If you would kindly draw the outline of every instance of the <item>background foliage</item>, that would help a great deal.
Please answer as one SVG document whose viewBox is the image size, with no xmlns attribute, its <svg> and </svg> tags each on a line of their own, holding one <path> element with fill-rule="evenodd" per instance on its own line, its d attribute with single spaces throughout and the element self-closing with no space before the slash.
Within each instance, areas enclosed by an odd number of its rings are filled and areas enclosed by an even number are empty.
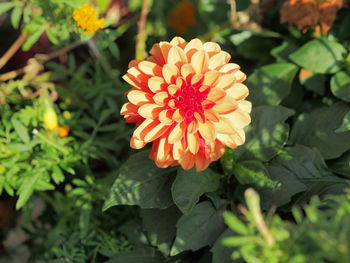
<svg viewBox="0 0 350 263">
<path fill-rule="evenodd" d="M 92 36 L 76 26 L 72 16 L 73 10 L 88 1 L 82 0 L 0 1 L 0 54 L 4 54 L 15 40 L 22 37 L 21 49 L 6 63 L 0 62 L 0 218 L 0 262 L 104 262 L 108 263 L 131 262 L 153 263 L 164 262 L 188 263 L 265 262 L 350 262 L 350 210 L 349 206 L 350 150 L 350 21 L 347 7 L 339 11 L 334 25 L 327 35 L 316 35 L 313 31 L 303 32 L 279 22 L 279 11 L 284 1 L 161 0 L 144 1 L 144 8 L 149 9 L 145 30 L 140 38 L 137 23 L 140 18 L 142 0 L 102 0 L 90 1 L 106 20 L 105 28 Z M 246 130 L 246 143 L 235 150 L 227 150 L 223 157 L 202 173 L 175 168 L 159 169 L 147 158 L 148 150 L 136 152 L 128 146 L 133 127 L 125 123 L 119 113 L 128 85 L 121 80 L 129 61 L 151 47 L 154 42 L 171 39 L 174 35 L 181 35 L 188 40 L 198 37 L 204 41 L 216 41 L 232 55 L 232 61 L 239 64 L 248 76 L 246 83 L 250 90 L 249 100 L 253 103 L 252 123 Z M 69 127 L 69 134 L 62 134 L 59 129 L 49 129 L 44 117 L 50 109 L 56 117 L 59 127 Z"/>
</svg>

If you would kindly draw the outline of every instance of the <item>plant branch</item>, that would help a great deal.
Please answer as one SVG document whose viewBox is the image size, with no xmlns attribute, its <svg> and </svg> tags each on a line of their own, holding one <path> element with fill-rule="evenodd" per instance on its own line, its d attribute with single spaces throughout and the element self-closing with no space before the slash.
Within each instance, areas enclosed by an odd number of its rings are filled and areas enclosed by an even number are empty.
<svg viewBox="0 0 350 263">
<path fill-rule="evenodd" d="M 138 33 L 136 37 L 136 50 L 135 55 L 136 59 L 144 59 L 146 56 L 146 50 L 145 52 L 146 46 L 147 35 L 146 28 L 147 16 L 149 12 L 149 0 L 143 0 L 142 3 L 141 17 L 138 23 Z"/>
<path fill-rule="evenodd" d="M 24 43 L 28 36 L 26 33 L 22 33 L 17 39 L 5 53 L 0 59 L 0 69 L 5 65 L 18 50 L 22 45 Z"/>
</svg>

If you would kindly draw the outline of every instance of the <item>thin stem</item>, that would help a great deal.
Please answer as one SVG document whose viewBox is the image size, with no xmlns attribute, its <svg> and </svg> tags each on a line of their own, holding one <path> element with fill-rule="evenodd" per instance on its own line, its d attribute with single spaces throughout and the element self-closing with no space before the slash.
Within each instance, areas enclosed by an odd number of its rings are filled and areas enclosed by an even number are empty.
<svg viewBox="0 0 350 263">
<path fill-rule="evenodd" d="M 146 50 L 145 52 L 146 46 L 147 35 L 146 28 L 147 16 L 149 12 L 149 0 L 143 0 L 142 5 L 141 15 L 140 19 L 138 23 L 138 33 L 136 37 L 136 53 L 135 55 L 136 59 L 144 59 L 146 56 Z"/>
<path fill-rule="evenodd" d="M 22 45 L 24 43 L 28 36 L 26 33 L 22 33 L 17 39 L 6 52 L 0 59 L 0 69 L 5 65 L 18 50 Z"/>
</svg>

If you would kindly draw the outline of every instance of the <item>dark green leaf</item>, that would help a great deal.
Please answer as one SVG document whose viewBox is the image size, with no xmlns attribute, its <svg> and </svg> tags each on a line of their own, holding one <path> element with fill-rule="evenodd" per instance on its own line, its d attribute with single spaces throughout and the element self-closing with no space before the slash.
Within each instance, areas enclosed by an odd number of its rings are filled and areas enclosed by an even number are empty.
<svg viewBox="0 0 350 263">
<path fill-rule="evenodd" d="M 281 106 L 261 106 L 253 108 L 251 125 L 246 128 L 246 143 L 242 146 L 238 147 L 236 151 L 237 160 L 250 160 L 255 159 L 263 161 L 268 161 L 277 154 L 278 154 L 287 140 L 288 136 L 289 126 L 284 122 L 289 116 L 293 115 L 293 111 Z"/>
<path fill-rule="evenodd" d="M 293 52 L 298 48 L 297 46 L 290 42 L 284 41 L 280 46 L 276 47 L 271 50 L 271 54 L 276 58 L 277 62 L 282 62 L 280 63 L 286 62 L 288 63 L 292 61 L 289 59 L 289 55 Z"/>
<path fill-rule="evenodd" d="M 203 247 L 208 245 L 212 245 L 225 228 L 222 216 L 219 213 L 219 211 L 215 210 L 210 201 L 206 201 L 196 205 L 189 214 L 183 215 L 180 219 L 177 224 L 177 232 L 175 241 L 171 250 L 170 255 L 173 256 L 178 254 L 184 251 L 189 250 L 195 251 Z"/>
<path fill-rule="evenodd" d="M 291 85 L 297 71 L 297 67 L 295 65 L 288 63 L 276 63 L 274 64 L 266 65 L 254 71 L 254 73 L 249 77 L 247 81 L 247 85 L 250 90 L 249 100 L 253 103 L 254 106 L 267 105 L 277 105 L 290 93 Z"/>
<path fill-rule="evenodd" d="M 13 118 L 11 121 L 13 125 L 16 132 L 21 139 L 25 144 L 28 144 L 30 141 L 30 137 L 29 137 L 27 128 L 19 121 L 18 120 Z"/>
<path fill-rule="evenodd" d="M 346 131 L 350 131 L 350 110 L 345 116 L 340 127 L 335 131 L 338 133 L 344 132 Z"/>
<path fill-rule="evenodd" d="M 172 194 L 174 202 L 183 213 L 189 213 L 199 200 L 201 195 L 207 192 L 213 192 L 219 187 L 220 175 L 208 169 L 198 173 L 193 169 L 186 171 L 179 168 L 178 174 L 172 186 Z"/>
<path fill-rule="evenodd" d="M 335 160 L 330 162 L 329 165 L 330 169 L 336 173 L 349 177 L 350 177 L 350 151 L 344 154 L 339 158 Z"/>
<path fill-rule="evenodd" d="M 304 45 L 296 51 L 290 55 L 290 58 L 297 64 L 302 67 L 310 70 L 314 72 L 323 74 L 328 73 L 334 73 L 340 70 L 343 62 L 343 58 L 346 53 L 346 49 L 342 45 L 337 42 L 329 40 L 325 38 L 318 38 L 310 41 Z"/>
<path fill-rule="evenodd" d="M 104 262 L 107 263 L 158 263 L 164 263 L 164 258 L 155 251 L 155 250 L 147 248 L 137 248 L 132 251 L 127 251 L 121 252 L 112 257 L 110 260 Z"/>
<path fill-rule="evenodd" d="M 276 189 L 280 187 L 280 184 L 270 178 L 267 170 L 263 164 L 259 161 L 255 160 L 247 160 L 249 161 L 244 161 L 237 163 L 233 166 L 233 173 L 237 179 L 241 184 L 248 184 L 255 185 L 259 187 L 264 187 L 272 189 Z"/>
<path fill-rule="evenodd" d="M 341 71 L 334 75 L 331 79 L 331 90 L 333 94 L 333 95 L 342 100 L 348 102 L 350 102 L 350 75 L 347 73 L 343 71 Z"/>
<path fill-rule="evenodd" d="M 339 102 L 330 106 L 321 108 L 309 113 L 304 113 L 299 116 L 292 129 L 290 137 L 291 142 L 317 148 L 322 154 L 325 159 L 331 159 L 339 157 L 346 151 L 350 149 L 350 143 L 345 143 L 350 141 L 350 131 L 337 134 L 336 129 L 340 127 L 345 115 L 349 112 L 350 106 L 344 103 Z"/>
<path fill-rule="evenodd" d="M 119 174 L 110 191 L 109 198 L 105 201 L 104 210 L 116 205 L 138 205 L 143 208 L 168 208 L 172 203 L 170 188 L 174 177 L 169 174 L 175 169 L 161 169 L 156 166 L 153 161 L 148 158 L 149 151 L 142 151 L 133 155 L 124 163 L 120 169 Z"/>
<path fill-rule="evenodd" d="M 211 249 L 212 255 L 213 253 L 212 263 L 231 263 L 233 262 L 231 258 L 231 256 L 234 250 L 234 248 L 226 247 L 221 244 L 222 240 L 225 238 L 230 237 L 234 235 L 233 231 L 228 228 L 222 233 L 216 241 Z"/>
<path fill-rule="evenodd" d="M 325 83 L 326 79 L 325 75 L 320 74 L 316 74 L 309 70 L 303 69 L 302 70 L 299 75 L 299 77 L 300 83 L 306 87 L 306 89 L 314 92 L 322 96 L 324 95 L 325 91 Z"/>
</svg>

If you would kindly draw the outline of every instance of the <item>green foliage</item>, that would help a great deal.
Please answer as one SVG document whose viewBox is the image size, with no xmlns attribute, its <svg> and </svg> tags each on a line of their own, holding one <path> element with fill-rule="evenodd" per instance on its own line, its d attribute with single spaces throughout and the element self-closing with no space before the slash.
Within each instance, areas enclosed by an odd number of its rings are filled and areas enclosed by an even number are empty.
<svg viewBox="0 0 350 263">
<path fill-rule="evenodd" d="M 240 219 L 235 215 L 229 212 L 225 212 L 224 217 L 227 224 L 234 233 L 232 237 L 223 236 L 221 243 L 225 246 L 234 247 L 237 249 L 232 253 L 232 259 L 243 258 L 247 263 L 256 262 L 278 262 L 282 263 L 287 262 L 323 262 L 347 262 L 350 258 L 350 252 L 349 241 L 350 233 L 349 222 L 350 208 L 349 204 L 350 198 L 350 194 L 349 190 L 345 195 L 330 198 L 322 202 L 316 197 L 312 199 L 310 204 L 304 207 L 304 211 L 305 215 L 296 207 L 292 209 L 295 223 L 282 220 L 278 215 L 269 215 L 264 218 L 261 213 L 259 206 L 259 196 L 252 189 L 248 189 L 245 194 L 249 210 L 243 209 L 244 221 Z"/>
</svg>

